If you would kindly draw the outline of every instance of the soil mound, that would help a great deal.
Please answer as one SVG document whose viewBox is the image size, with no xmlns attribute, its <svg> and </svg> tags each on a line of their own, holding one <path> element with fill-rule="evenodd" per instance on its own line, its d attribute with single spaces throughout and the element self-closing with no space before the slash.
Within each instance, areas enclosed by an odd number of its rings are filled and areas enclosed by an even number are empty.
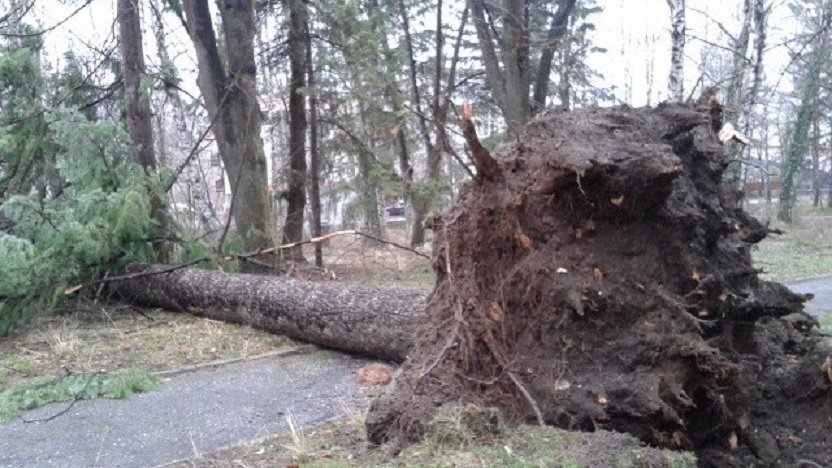
<svg viewBox="0 0 832 468">
<path fill-rule="evenodd" d="M 832 384 L 821 368 L 830 353 L 829 342 L 815 330 L 816 321 L 801 311 L 805 298 L 778 284 L 760 280 L 750 261 L 749 248 L 767 235 L 766 227 L 734 205 L 720 190 L 720 179 L 727 162 L 714 131 L 720 117 L 680 105 L 662 105 L 656 108 L 615 108 L 551 113 L 531 122 L 517 140 L 496 150 L 494 158 L 472 143 L 480 175 L 465 188 L 456 207 L 434 220 L 434 267 L 439 277 L 427 309 L 428 321 L 390 391 L 374 402 L 367 420 L 368 436 L 373 442 L 418 440 L 438 405 L 452 401 L 499 407 L 509 419 L 538 422 L 579 430 L 607 429 L 629 433 L 652 445 L 697 451 L 704 466 L 797 465 L 802 459 L 832 467 Z"/>
</svg>

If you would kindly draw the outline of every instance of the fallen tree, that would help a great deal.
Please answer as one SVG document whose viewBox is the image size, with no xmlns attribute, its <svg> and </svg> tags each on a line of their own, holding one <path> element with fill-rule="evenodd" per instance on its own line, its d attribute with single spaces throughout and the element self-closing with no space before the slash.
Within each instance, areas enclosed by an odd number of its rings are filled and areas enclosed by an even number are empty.
<svg viewBox="0 0 832 468">
<path fill-rule="evenodd" d="M 134 278 L 124 281 L 114 282 L 111 287 L 112 292 L 121 298 L 137 304 L 186 312 L 218 320 L 244 324 L 300 340 L 334 348 L 398 362 L 403 361 L 414 340 L 417 328 L 424 323 L 425 292 L 417 290 L 371 288 L 332 282 L 309 282 L 280 277 L 243 274 L 229 274 L 217 271 L 188 268 L 167 271 L 169 267 L 162 265 L 133 265 L 128 273 Z"/>
<path fill-rule="evenodd" d="M 651 109 L 622 108 L 553 113 L 533 121 L 517 139 L 492 155 L 479 144 L 470 118 L 464 127 L 479 176 L 465 187 L 456 206 L 433 221 L 436 286 L 424 311 L 425 295 L 410 291 L 373 289 L 190 270 L 138 278 L 118 285 L 116 291 L 140 302 L 253 325 L 328 346 L 396 360 L 409 356 L 389 391 L 373 403 L 367 418 L 368 437 L 374 442 L 397 441 L 404 444 L 420 438 L 428 420 L 442 402 L 465 402 L 500 408 L 508 418 L 583 430 L 607 429 L 628 432 L 653 445 L 696 451 L 705 466 L 800 465 L 832 466 L 832 449 L 827 428 L 832 415 L 832 360 L 828 341 L 815 331 L 816 321 L 802 312 L 804 298 L 775 283 L 760 280 L 750 261 L 749 248 L 767 235 L 767 229 L 724 197 L 718 185 L 726 162 L 715 132 L 722 117 L 675 104 Z"/>
</svg>

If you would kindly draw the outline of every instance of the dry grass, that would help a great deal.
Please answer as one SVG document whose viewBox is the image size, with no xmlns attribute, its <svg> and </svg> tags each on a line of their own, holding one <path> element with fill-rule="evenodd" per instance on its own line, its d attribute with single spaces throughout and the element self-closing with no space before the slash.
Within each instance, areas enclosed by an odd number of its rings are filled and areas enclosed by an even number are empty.
<svg viewBox="0 0 832 468">
<path fill-rule="evenodd" d="M 236 446 L 172 465 L 178 468 L 192 467 L 217 468 L 231 466 L 264 467 L 293 466 L 339 468 L 380 467 L 419 467 L 423 468 L 448 467 L 570 467 L 599 466 L 691 468 L 696 464 L 693 454 L 645 448 L 630 436 L 600 431 L 592 434 L 567 431 L 551 427 L 521 426 L 508 428 L 500 423 L 497 433 L 487 433 L 495 428 L 470 427 L 458 419 L 465 414 L 447 407 L 429 429 L 425 441 L 411 446 L 394 458 L 392 447 L 372 447 L 367 444 L 361 415 L 349 415 L 337 420 L 309 428 L 304 436 L 304 451 L 300 455 L 291 447 L 294 443 L 292 434 L 275 436 Z"/>
<path fill-rule="evenodd" d="M 199 363 L 257 355 L 276 350 L 291 343 L 288 339 L 244 326 L 229 324 L 161 310 L 137 311 L 127 306 L 114 309 L 100 309 L 38 318 L 13 336 L 0 341 L 0 390 L 14 383 L 49 375 L 64 375 L 68 370 L 74 373 L 91 372 L 105 372 L 127 368 L 143 369 L 150 372 L 168 370 Z"/>
<path fill-rule="evenodd" d="M 324 260 L 329 279 L 352 282 L 371 286 L 428 289 L 433 287 L 435 277 L 429 260 L 394 246 L 381 244 L 359 236 L 347 235 L 332 238 L 325 243 L 323 249 Z M 387 227 L 384 239 L 408 247 L 407 233 L 403 227 Z M 314 248 L 310 245 L 306 245 L 304 252 L 307 259 L 314 259 Z M 430 257 L 431 253 L 430 245 L 416 249 Z"/>
</svg>

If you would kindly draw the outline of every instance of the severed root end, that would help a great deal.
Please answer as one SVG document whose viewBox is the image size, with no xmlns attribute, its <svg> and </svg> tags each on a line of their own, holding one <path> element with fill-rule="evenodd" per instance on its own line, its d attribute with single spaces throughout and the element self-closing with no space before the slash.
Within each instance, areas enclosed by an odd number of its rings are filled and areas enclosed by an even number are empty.
<svg viewBox="0 0 832 468">
<path fill-rule="evenodd" d="M 477 169 L 477 180 L 480 181 L 487 179 L 493 181 L 503 180 L 503 175 L 496 160 L 485 147 L 483 147 L 478 138 L 474 124 L 472 120 L 473 116 L 473 109 L 469 102 L 464 102 L 462 109 L 462 125 L 463 135 L 472 153 L 473 161 Z"/>
</svg>

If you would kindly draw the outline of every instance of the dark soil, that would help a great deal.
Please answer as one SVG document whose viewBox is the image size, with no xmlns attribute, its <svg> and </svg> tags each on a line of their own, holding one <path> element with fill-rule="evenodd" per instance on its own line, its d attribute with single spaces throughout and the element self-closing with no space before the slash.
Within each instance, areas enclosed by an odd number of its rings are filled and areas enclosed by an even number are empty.
<svg viewBox="0 0 832 468">
<path fill-rule="evenodd" d="M 553 113 L 533 121 L 516 141 L 496 151 L 496 166 L 475 153 L 481 176 L 466 187 L 456 206 L 433 222 L 437 284 L 427 310 L 429 320 L 390 392 L 374 402 L 367 419 L 368 437 L 373 442 L 418 440 L 438 406 L 451 400 L 498 407 L 512 420 L 543 423 L 579 430 L 608 429 L 630 433 L 651 445 L 696 451 L 704 466 L 797 466 L 803 461 L 832 467 L 832 384 L 821 368 L 830 353 L 829 343 L 816 330 L 816 321 L 802 312 L 804 298 L 777 284 L 760 280 L 750 261 L 749 248 L 766 236 L 768 230 L 721 193 L 719 182 L 727 161 L 713 130 L 715 116 L 681 105 L 662 105 L 654 109 L 621 108 Z"/>
</svg>

